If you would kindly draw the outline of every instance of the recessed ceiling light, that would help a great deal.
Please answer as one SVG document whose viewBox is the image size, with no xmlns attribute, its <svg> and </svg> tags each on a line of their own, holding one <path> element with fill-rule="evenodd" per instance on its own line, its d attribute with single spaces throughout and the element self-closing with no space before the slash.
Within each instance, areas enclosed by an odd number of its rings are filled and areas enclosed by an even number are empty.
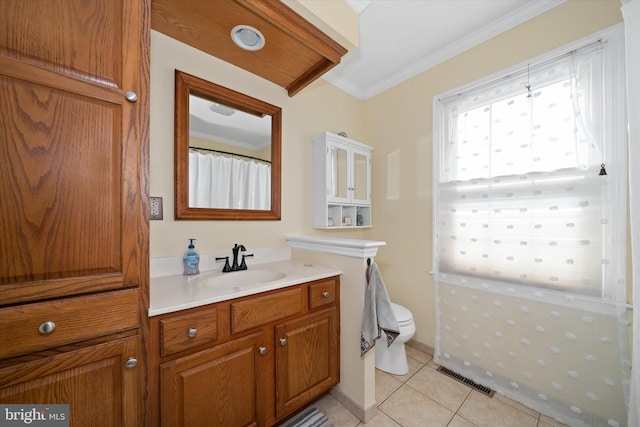
<svg viewBox="0 0 640 427">
<path fill-rule="evenodd" d="M 251 51 L 256 51 L 262 48 L 265 44 L 265 39 L 262 33 L 255 28 L 247 25 L 238 25 L 233 28 L 231 32 L 231 37 L 236 45 L 243 49 Z"/>
</svg>

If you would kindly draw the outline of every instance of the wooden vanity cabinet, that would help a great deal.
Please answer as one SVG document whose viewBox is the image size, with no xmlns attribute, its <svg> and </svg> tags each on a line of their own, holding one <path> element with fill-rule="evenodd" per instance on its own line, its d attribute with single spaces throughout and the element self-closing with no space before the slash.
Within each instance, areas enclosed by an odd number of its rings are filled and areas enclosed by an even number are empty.
<svg viewBox="0 0 640 427">
<path fill-rule="evenodd" d="M 281 289 L 153 317 L 151 323 L 151 334 L 155 336 L 156 350 L 152 365 L 152 374 L 156 369 L 160 378 L 160 414 L 162 426 L 271 426 L 281 421 L 327 391 L 339 381 L 339 277 L 336 276 Z M 206 331 L 207 338 L 201 338 L 201 330 Z"/>
</svg>

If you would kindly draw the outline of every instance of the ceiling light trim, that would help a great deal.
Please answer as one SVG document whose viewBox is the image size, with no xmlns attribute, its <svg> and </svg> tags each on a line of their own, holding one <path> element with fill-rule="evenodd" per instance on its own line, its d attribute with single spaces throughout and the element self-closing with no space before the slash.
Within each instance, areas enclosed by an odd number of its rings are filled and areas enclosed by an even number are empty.
<svg viewBox="0 0 640 427">
<path fill-rule="evenodd" d="M 266 43 L 264 35 L 257 29 L 248 25 L 237 25 L 230 31 L 231 38 L 236 45 L 241 48 L 248 51 L 256 51 L 262 49 Z"/>
</svg>

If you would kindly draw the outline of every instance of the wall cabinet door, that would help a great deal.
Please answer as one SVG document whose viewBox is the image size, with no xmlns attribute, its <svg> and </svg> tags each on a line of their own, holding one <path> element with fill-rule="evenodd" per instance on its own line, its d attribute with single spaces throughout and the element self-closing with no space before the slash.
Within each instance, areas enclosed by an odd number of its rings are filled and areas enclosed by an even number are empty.
<svg viewBox="0 0 640 427">
<path fill-rule="evenodd" d="M 277 393 L 276 408 L 276 414 L 278 418 L 282 417 L 297 409 L 323 393 L 339 381 L 339 337 L 337 327 L 336 307 L 334 307 L 290 321 L 275 326 L 276 388 Z"/>
<path fill-rule="evenodd" d="M 143 407 L 140 384 L 143 368 L 139 363 L 134 365 L 131 359 L 144 360 L 137 335 L 51 356 L 42 359 L 0 368 L 0 402 L 4 404 L 69 404 L 70 426 L 113 426 L 136 427 L 143 425 L 142 416 Z"/>
<path fill-rule="evenodd" d="M 265 426 L 266 377 L 268 369 L 268 360 L 274 360 L 268 354 L 263 331 L 247 336 L 161 365 L 161 423 L 163 427 L 174 426 L 202 427 L 215 426 L 237 427 L 242 426 Z"/>
<path fill-rule="evenodd" d="M 328 201 L 334 203 L 360 204 L 365 205 L 370 204 L 370 152 L 365 150 L 352 147 L 333 140 L 327 140 L 327 160 L 328 176 L 327 185 Z"/>
</svg>

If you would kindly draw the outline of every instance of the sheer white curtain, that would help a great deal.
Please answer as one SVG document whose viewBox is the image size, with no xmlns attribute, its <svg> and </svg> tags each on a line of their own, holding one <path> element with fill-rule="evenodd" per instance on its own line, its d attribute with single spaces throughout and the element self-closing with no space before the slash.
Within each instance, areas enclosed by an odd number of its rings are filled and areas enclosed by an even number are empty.
<svg viewBox="0 0 640 427">
<path fill-rule="evenodd" d="M 189 158 L 189 207 L 232 209 L 249 209 L 264 210 L 270 208 L 271 169 L 268 163 L 225 156 L 213 153 L 204 154 L 196 151 L 191 151 Z"/>
<path fill-rule="evenodd" d="M 507 77 L 490 78 L 434 100 L 434 269 L 436 285 L 436 362 L 573 426 L 627 426 L 628 381 L 630 368 L 627 348 L 628 324 L 626 301 L 626 120 L 621 26 L 565 49 L 531 61 L 531 65 L 503 73 Z M 605 164 L 607 175 L 600 175 L 601 164 Z"/>
<path fill-rule="evenodd" d="M 640 336 L 638 332 L 640 327 L 640 200 L 640 139 L 640 102 L 639 98 L 640 92 L 640 0 L 624 0 L 622 9 L 625 26 L 625 40 L 626 56 L 628 116 L 634 119 L 629 121 L 629 176 L 630 216 L 633 288 L 633 330 L 633 340 L 632 361 L 635 367 L 632 371 L 630 390 L 629 415 L 628 426 L 633 427 L 640 426 Z"/>
</svg>

